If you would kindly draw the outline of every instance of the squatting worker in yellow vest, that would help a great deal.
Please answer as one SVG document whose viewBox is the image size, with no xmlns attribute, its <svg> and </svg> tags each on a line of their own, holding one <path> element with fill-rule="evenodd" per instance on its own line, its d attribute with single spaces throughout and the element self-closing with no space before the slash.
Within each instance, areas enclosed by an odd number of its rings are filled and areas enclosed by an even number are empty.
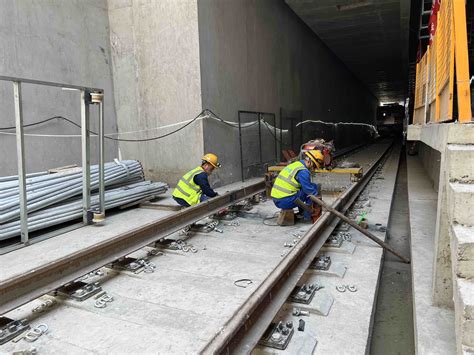
<svg viewBox="0 0 474 355">
<path fill-rule="evenodd" d="M 298 207 L 299 211 L 298 215 L 303 215 L 305 219 L 310 219 L 312 214 L 308 211 L 304 210 L 295 203 L 296 198 L 307 204 L 311 205 L 310 195 L 318 196 L 318 185 L 311 182 L 311 172 L 320 168 L 323 164 L 324 155 L 318 150 L 312 150 L 304 153 L 304 159 L 292 163 L 285 167 L 279 174 L 276 179 L 271 192 L 271 196 L 276 206 L 281 209 L 291 209 Z"/>
<path fill-rule="evenodd" d="M 208 179 L 208 176 L 212 173 L 215 168 L 219 168 L 222 166 L 218 163 L 218 159 L 215 154 L 210 153 L 203 155 L 201 166 L 195 168 L 185 174 L 178 182 L 176 187 L 173 192 L 173 199 L 180 205 L 186 207 L 192 206 L 218 195 L 210 186 Z"/>
</svg>

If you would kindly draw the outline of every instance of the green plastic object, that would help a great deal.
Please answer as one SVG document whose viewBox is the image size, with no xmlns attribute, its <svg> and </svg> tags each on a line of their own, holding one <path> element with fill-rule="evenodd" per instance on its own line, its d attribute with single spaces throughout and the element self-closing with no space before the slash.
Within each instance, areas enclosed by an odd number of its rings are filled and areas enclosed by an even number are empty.
<svg viewBox="0 0 474 355">
<path fill-rule="evenodd" d="M 364 211 L 358 218 L 357 223 L 358 224 L 359 224 L 364 220 L 367 213 L 367 212 Z"/>
</svg>

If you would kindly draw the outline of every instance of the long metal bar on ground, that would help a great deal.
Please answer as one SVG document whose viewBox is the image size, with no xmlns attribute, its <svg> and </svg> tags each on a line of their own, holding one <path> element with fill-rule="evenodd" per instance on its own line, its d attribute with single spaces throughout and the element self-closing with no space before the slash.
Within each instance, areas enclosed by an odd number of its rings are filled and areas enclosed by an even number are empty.
<svg viewBox="0 0 474 355">
<path fill-rule="evenodd" d="M 328 173 L 335 174 L 333 173 L 344 174 L 359 174 L 363 173 L 362 168 L 335 168 L 330 170 L 324 169 L 317 169 L 313 172 L 318 173 Z M 268 167 L 268 171 L 271 172 L 279 172 L 284 169 L 287 165 L 280 165 L 276 166 L 272 166 Z"/>
<path fill-rule="evenodd" d="M 0 315 L 5 313 L 41 296 L 63 285 L 111 262 L 119 258 L 129 254 L 192 223 L 220 210 L 229 205 L 259 193 L 264 192 L 266 184 L 262 181 L 224 194 L 192 207 L 185 209 L 174 214 L 119 235 L 113 238 L 66 256 L 51 263 L 37 268 L 26 273 L 6 280 L 0 280 Z"/>
<path fill-rule="evenodd" d="M 366 236 L 370 239 L 375 242 L 388 251 L 402 260 L 402 262 L 409 264 L 410 260 L 400 254 L 396 251 L 388 244 L 382 241 L 371 233 L 361 227 L 355 222 L 343 214 L 327 204 L 320 199 L 314 196 L 308 196 L 312 201 L 339 218 Z M 308 210 L 306 211 L 312 212 L 312 208 L 307 205 L 300 200 L 296 198 L 295 203 L 302 208 Z"/>
<path fill-rule="evenodd" d="M 200 352 L 205 353 L 250 353 L 257 343 L 281 307 L 286 301 L 288 297 L 307 268 L 317 255 L 320 249 L 337 224 L 335 216 L 328 212 L 324 212 L 317 222 L 312 226 L 299 242 L 265 280 L 246 302 L 224 326 L 222 331 L 215 336 Z M 346 211 L 354 201 L 373 175 L 377 166 L 387 154 L 388 148 L 363 176 L 360 181 L 344 192 L 333 204 L 334 208 Z"/>
<path fill-rule="evenodd" d="M 366 230 L 362 228 L 356 223 L 344 215 L 321 200 L 313 196 L 309 196 L 311 200 L 319 205 L 328 211 L 344 221 L 357 230 L 387 250 L 391 253 L 399 258 L 405 263 L 409 264 L 410 260 L 405 257 L 401 255 L 390 246 L 386 243 L 380 240 L 375 236 Z"/>
</svg>

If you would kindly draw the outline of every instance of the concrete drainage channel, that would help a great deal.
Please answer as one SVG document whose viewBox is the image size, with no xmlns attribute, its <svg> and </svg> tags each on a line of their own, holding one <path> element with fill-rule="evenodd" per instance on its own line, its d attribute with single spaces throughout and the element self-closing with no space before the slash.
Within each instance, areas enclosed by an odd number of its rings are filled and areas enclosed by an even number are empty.
<svg viewBox="0 0 474 355">
<path fill-rule="evenodd" d="M 244 213 L 245 218 L 220 222 L 221 233 L 199 231 L 193 236 L 192 242 L 160 243 L 109 261 L 108 267 L 80 276 L 77 284 L 34 300 L 6 314 L 19 322 L 6 333 L 11 340 L 0 347 L 0 351 L 11 352 L 27 348 L 21 321 L 26 318 L 32 331 L 38 335 L 33 345 L 42 353 L 76 351 L 126 352 L 131 351 L 191 352 L 238 351 L 237 340 L 248 345 L 247 351 L 283 351 L 257 344 L 261 341 L 271 345 L 275 331 L 280 335 L 279 342 L 287 342 L 286 351 L 292 352 L 309 350 L 328 351 L 325 331 L 331 331 L 331 324 L 323 324 L 325 319 L 331 319 L 344 302 L 366 297 L 369 287 L 351 274 L 357 269 L 349 260 L 362 249 L 372 262 L 382 255 L 380 247 L 324 215 L 316 225 L 286 227 L 277 233 L 275 228 L 262 225 L 257 215 L 275 210 L 269 201 L 255 207 L 259 213 Z M 367 210 L 368 193 L 361 190 L 365 182 L 371 185 L 373 181 L 388 182 L 383 168 L 367 170 L 363 183 L 353 185 L 338 198 L 335 204 L 341 211 L 358 214 L 357 210 Z M 380 160 L 388 145 L 380 145 L 370 150 L 370 161 Z M 384 223 L 383 216 L 370 211 L 367 222 L 371 224 Z M 108 335 L 101 340 L 87 335 L 94 328 Z M 256 304 L 257 297 L 269 308 L 256 307 L 249 311 L 248 304 Z M 210 348 L 224 336 L 228 341 L 220 348 Z M 249 316 L 244 324 L 235 322 L 244 312 Z M 384 157 L 389 163 L 396 154 L 396 148 Z M 284 268 L 287 261 L 297 255 L 300 259 Z M 385 179 L 368 179 L 373 174 L 385 175 Z M 338 318 L 339 328 L 344 328 L 344 317 Z M 79 319 L 81 324 L 72 330 L 70 325 Z M 268 287 L 267 281 L 276 276 L 275 282 Z M 378 209 L 377 200 L 373 199 L 373 210 Z M 230 332 L 234 323 L 239 325 L 234 332 Z M 283 247 L 285 243 L 295 244 L 291 248 Z M 49 329 L 39 328 L 39 324 L 46 324 Z M 271 291 L 272 302 L 266 302 Z M 280 255 L 282 250 L 287 250 L 285 257 Z M 267 327 L 273 321 L 273 329 Z M 176 234 L 177 241 L 183 237 Z"/>
<path fill-rule="evenodd" d="M 386 353 L 394 353 L 411 354 L 415 353 L 414 343 L 413 300 L 411 282 L 412 278 L 410 265 L 403 264 L 387 253 L 384 260 L 377 300 L 371 344 L 371 353 L 375 354 Z M 405 152 L 402 151 L 392 206 L 387 231 L 389 235 L 389 243 L 405 254 L 410 255 L 410 230 L 408 204 L 407 167 Z"/>
</svg>

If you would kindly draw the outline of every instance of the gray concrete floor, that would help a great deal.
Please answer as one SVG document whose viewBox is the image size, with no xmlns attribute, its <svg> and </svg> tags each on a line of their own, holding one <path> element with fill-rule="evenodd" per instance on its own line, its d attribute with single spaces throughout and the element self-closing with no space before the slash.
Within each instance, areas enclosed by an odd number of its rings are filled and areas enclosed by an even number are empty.
<svg viewBox="0 0 474 355">
<path fill-rule="evenodd" d="M 454 310 L 433 306 L 432 290 L 433 280 L 433 267 L 438 196 L 427 173 L 424 169 L 421 159 L 416 156 L 407 156 L 408 196 L 410 215 L 411 259 L 414 323 L 416 354 L 455 354 L 455 339 Z"/>
<path fill-rule="evenodd" d="M 347 269 L 344 275 L 332 275 L 310 271 L 305 273 L 299 283 L 316 283 L 325 287 L 308 308 L 314 308 L 310 316 L 300 317 L 292 317 L 292 308 L 295 304 L 287 303 L 279 312 L 273 321 L 286 320 L 291 320 L 296 324 L 301 317 L 306 322 L 304 332 L 296 331 L 286 350 L 282 351 L 260 346 L 256 347 L 251 355 L 288 354 L 364 354 L 369 352 L 370 346 L 370 336 L 383 257 L 383 252 L 382 248 L 357 231 L 351 228 L 350 233 L 352 238 L 350 242 L 344 242 L 343 245 L 351 245 L 356 248 L 350 252 L 345 248 L 323 248 L 322 253 L 330 257 L 334 265 L 345 265 Z M 396 145 L 381 169 L 379 178 L 372 179 L 364 190 L 364 195 L 370 199 L 370 205 L 364 209 L 367 213 L 366 218 L 369 223 L 380 223 L 388 226 L 390 212 L 399 163 L 400 147 Z M 333 301 L 329 311 L 323 314 L 316 306 L 317 301 L 328 301 L 328 293 Z M 347 292 L 341 293 L 336 291 L 336 285 L 357 285 L 357 292 Z M 387 232 L 372 231 L 374 235 L 382 240 L 386 240 Z M 369 158 L 361 156 L 360 161 Z"/>
<path fill-rule="evenodd" d="M 389 253 L 385 253 L 382 273 L 380 282 L 373 328 L 370 354 L 414 354 L 414 339 L 411 276 L 411 266 L 399 261 L 396 257 Z M 410 255 L 410 235 L 408 200 L 407 181 L 407 166 L 404 153 L 402 152 L 388 228 L 388 243 L 403 255 Z"/>
<path fill-rule="evenodd" d="M 50 330 L 32 345 L 23 340 L 16 343 L 10 342 L 0 347 L 0 354 L 35 347 L 39 353 L 195 353 L 212 339 L 281 261 L 287 249 L 282 245 L 294 239 L 293 233 L 303 234 L 312 225 L 304 223 L 285 228 L 263 225 L 262 218 L 274 215 L 277 210 L 270 200 L 259 205 L 243 217 L 239 217 L 240 226 L 222 225 L 223 233 L 196 233 L 188 241 L 198 249 L 197 254 L 164 250 L 164 255 L 151 258 L 157 267 L 155 273 L 136 274 L 103 268 L 105 275 L 94 277 L 89 281 L 100 281 L 103 288 L 115 300 L 105 308 L 95 308 L 93 299 L 81 302 L 55 297 L 56 305 L 40 314 L 31 310 L 52 296 L 44 296 L 6 314 L 15 319 L 29 319 L 33 326 L 45 322 Z M 350 255 L 336 255 L 334 261 L 349 265 L 345 282 L 357 284 L 361 290 L 353 294 L 338 294 L 335 302 L 339 303 L 331 317 L 312 317 L 305 332 L 297 335 L 303 338 L 298 353 L 309 353 L 308 348 L 303 346 L 308 341 L 314 346 L 315 330 L 321 340 L 321 353 L 334 353 L 335 345 L 345 344 L 337 349 L 347 349 L 349 340 L 354 353 L 365 353 L 382 254 L 381 247 L 354 233 L 352 241 L 357 246 L 358 260 L 365 261 L 349 264 Z M 378 180 L 371 185 L 373 196 L 373 218 L 385 224 L 388 218 L 398 162 L 397 152 L 384 167 L 385 180 Z M 37 254 L 50 240 L 13 252 L 17 255 L 29 252 L 30 258 L 18 259 L 32 267 L 44 261 L 58 249 L 65 249 L 61 255 L 67 254 L 93 236 L 85 237 L 86 230 L 105 239 L 109 228 L 105 226 L 100 229 L 82 229 L 82 234 L 64 241 L 61 237 L 52 238 L 58 245 L 50 245 L 50 253 Z M 352 156 L 366 170 L 385 149 L 386 144 L 382 142 Z M 133 219 L 130 211 L 122 214 L 124 228 L 137 223 L 155 219 L 158 211 L 137 209 Z M 250 278 L 254 283 L 247 288 L 236 287 L 232 282 L 242 278 Z M 318 275 L 318 277 L 327 279 L 326 290 L 334 290 L 334 280 Z M 145 257 L 148 247 L 130 255 L 134 257 Z M 343 322 L 347 317 L 358 320 L 359 324 L 354 327 L 351 322 Z M 326 202 L 332 203 L 334 195 L 324 194 Z M 334 329 L 339 329 L 338 339 L 333 337 Z M 384 238 L 386 233 L 379 233 L 379 238 Z"/>
</svg>

